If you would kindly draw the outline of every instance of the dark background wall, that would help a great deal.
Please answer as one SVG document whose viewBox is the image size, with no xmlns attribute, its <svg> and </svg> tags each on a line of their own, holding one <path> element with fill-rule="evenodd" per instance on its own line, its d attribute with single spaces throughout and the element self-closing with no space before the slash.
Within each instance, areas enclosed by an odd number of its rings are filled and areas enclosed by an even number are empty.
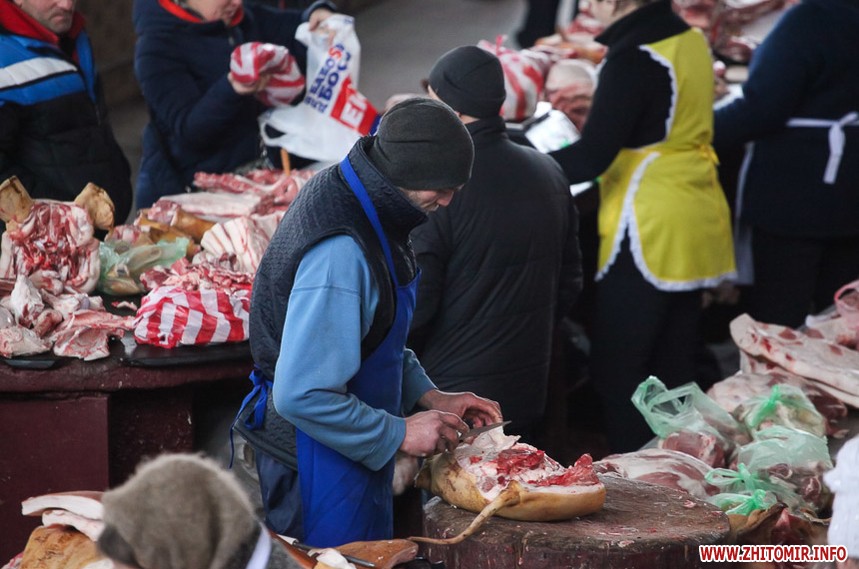
<svg viewBox="0 0 859 569">
<path fill-rule="evenodd" d="M 103 80 L 108 104 L 114 106 L 140 97 L 140 92 L 133 75 L 133 58 L 135 38 L 131 18 L 132 0 L 79 0 L 78 9 L 84 14 L 92 41 L 97 64 Z"/>
</svg>

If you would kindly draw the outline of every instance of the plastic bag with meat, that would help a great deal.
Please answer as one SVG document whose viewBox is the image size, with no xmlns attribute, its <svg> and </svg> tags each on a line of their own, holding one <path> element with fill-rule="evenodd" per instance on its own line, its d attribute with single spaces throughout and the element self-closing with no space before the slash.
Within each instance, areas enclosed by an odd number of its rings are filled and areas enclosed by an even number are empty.
<svg viewBox="0 0 859 569">
<path fill-rule="evenodd" d="M 691 383 L 669 390 L 658 378 L 651 376 L 639 385 L 632 397 L 632 402 L 642 414 L 652 430 L 660 438 L 659 447 L 687 453 L 714 467 L 723 467 L 737 445 L 744 444 L 750 440 L 747 429 L 705 394 L 696 383 Z"/>
<path fill-rule="evenodd" d="M 738 448 L 734 465 L 744 464 L 751 473 L 785 485 L 795 491 L 814 511 L 819 512 L 828 505 L 831 495 L 822 483 L 822 474 L 833 467 L 826 438 L 817 436 L 807 432 L 780 426 L 775 426 L 756 432 L 755 441 Z"/>
<path fill-rule="evenodd" d="M 842 401 L 818 388 L 813 382 L 779 368 L 760 373 L 740 372 L 714 384 L 708 390 L 706 394 L 725 410 L 732 413 L 739 406 L 753 397 L 770 394 L 773 386 L 783 384 L 798 387 L 825 419 L 826 435 L 841 438 L 849 431 L 842 425 L 848 414 L 847 406 Z M 749 361 L 748 356 L 744 356 L 746 368 L 757 363 Z"/>
<path fill-rule="evenodd" d="M 778 425 L 806 431 L 818 436 L 824 436 L 826 432 L 826 421 L 804 394 L 800 388 L 790 385 L 775 384 L 768 393 L 753 396 L 737 407 L 733 412 L 733 416 L 742 423 L 753 433 L 771 426 Z"/>
<path fill-rule="evenodd" d="M 811 509 L 791 485 L 778 478 L 771 479 L 767 472 L 753 473 L 744 464 L 740 463 L 735 470 L 726 468 L 714 469 L 707 474 L 706 478 L 707 482 L 720 489 L 719 493 L 710 500 L 714 505 L 725 498 L 724 494 L 738 494 L 754 496 L 756 492 L 762 491 L 772 495 L 780 502 L 795 510 L 804 509 Z"/>
</svg>

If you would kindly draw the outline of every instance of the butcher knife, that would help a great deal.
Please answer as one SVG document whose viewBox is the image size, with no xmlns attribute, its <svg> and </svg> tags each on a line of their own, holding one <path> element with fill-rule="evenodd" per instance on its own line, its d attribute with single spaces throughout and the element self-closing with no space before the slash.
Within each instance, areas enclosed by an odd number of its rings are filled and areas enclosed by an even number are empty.
<svg viewBox="0 0 859 569">
<path fill-rule="evenodd" d="M 495 423 L 472 429 L 463 433 L 459 436 L 458 441 L 460 443 L 464 442 L 467 439 L 472 438 L 483 433 L 497 428 L 502 427 L 510 423 L 512 421 L 508 420 L 504 421 Z"/>
</svg>

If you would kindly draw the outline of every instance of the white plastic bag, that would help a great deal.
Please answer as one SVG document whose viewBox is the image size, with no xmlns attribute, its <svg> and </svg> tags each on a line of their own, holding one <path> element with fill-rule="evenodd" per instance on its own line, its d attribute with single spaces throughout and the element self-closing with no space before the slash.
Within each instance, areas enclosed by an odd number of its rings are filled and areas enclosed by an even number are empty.
<svg viewBox="0 0 859 569">
<path fill-rule="evenodd" d="M 310 159 L 326 162 L 340 161 L 359 138 L 374 131 L 381 117 L 373 106 L 357 89 L 360 60 L 360 45 L 354 29 L 354 18 L 336 13 L 325 20 L 319 28 L 311 33 L 306 23 L 299 26 L 295 38 L 308 46 L 307 91 L 301 103 L 296 106 L 274 108 L 262 114 L 259 118 L 263 139 L 267 145 L 282 147 L 290 153 Z M 265 131 L 270 127 L 283 134 L 276 137 Z"/>
</svg>

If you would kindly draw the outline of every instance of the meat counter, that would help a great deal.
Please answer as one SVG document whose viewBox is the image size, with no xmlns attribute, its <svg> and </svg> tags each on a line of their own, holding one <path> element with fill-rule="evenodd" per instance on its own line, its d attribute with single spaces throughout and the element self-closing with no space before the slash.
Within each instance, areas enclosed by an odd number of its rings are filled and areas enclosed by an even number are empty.
<svg viewBox="0 0 859 569">
<path fill-rule="evenodd" d="M 112 342 L 110 358 L 89 362 L 65 359 L 21 367 L 19 362 L 0 363 L 0 527 L 4 530 L 0 545 L 0 564 L 17 554 L 40 519 L 21 516 L 20 506 L 22 499 L 43 493 L 85 489 L 103 490 L 121 483 L 129 476 L 142 458 L 165 452 L 185 452 L 199 449 L 196 443 L 204 408 L 235 402 L 236 409 L 250 387 L 248 376 L 252 366 L 247 343 L 181 350 L 152 356 L 152 352 L 135 353 L 132 342 Z"/>
</svg>

